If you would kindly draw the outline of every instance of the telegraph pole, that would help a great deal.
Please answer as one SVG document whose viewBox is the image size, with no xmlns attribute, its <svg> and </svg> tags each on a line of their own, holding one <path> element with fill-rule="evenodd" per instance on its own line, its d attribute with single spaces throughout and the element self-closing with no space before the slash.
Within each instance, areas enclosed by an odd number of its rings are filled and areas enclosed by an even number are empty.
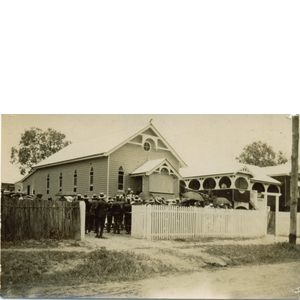
<svg viewBox="0 0 300 300">
<path fill-rule="evenodd" d="M 294 245 L 296 244 L 297 230 L 297 208 L 298 186 L 298 168 L 299 168 L 298 164 L 299 142 L 299 115 L 293 115 L 292 118 L 292 153 L 291 162 L 292 166 L 291 171 L 291 191 L 290 214 L 290 224 L 289 243 Z"/>
</svg>

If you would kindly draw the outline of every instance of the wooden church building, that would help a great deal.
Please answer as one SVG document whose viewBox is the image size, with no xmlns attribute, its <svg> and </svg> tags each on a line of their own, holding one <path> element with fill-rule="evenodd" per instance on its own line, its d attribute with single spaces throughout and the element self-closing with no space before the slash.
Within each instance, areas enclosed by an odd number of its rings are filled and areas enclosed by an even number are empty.
<svg viewBox="0 0 300 300">
<path fill-rule="evenodd" d="M 33 167 L 33 172 L 22 178 L 23 190 L 29 195 L 34 195 L 42 192 L 44 200 L 50 197 L 56 200 L 58 192 L 65 193 L 86 194 L 90 197 L 94 194 L 104 193 L 108 196 L 113 196 L 130 188 L 137 194 L 141 192 L 149 192 L 154 195 L 170 199 L 179 196 L 179 183 L 182 178 L 179 172 L 180 168 L 187 167 L 185 163 L 151 123 L 137 132 L 119 131 L 111 134 L 105 133 L 99 138 L 84 142 L 71 144 Z"/>
</svg>

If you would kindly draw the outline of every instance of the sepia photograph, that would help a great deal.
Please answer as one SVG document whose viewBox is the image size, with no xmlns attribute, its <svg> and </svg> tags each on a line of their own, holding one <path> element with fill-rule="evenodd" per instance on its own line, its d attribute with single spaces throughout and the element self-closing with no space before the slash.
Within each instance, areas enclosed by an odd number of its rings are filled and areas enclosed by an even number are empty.
<svg viewBox="0 0 300 300">
<path fill-rule="evenodd" d="M 284 298 L 298 299 L 299 287 L 300 247 L 295 243 L 300 231 L 299 165 L 294 166 L 298 154 L 295 141 L 299 136 L 299 116 L 283 115 L 105 115 L 38 115 L 2 115 L 1 196 L 1 295 L 5 298 L 225 298 Z"/>
</svg>

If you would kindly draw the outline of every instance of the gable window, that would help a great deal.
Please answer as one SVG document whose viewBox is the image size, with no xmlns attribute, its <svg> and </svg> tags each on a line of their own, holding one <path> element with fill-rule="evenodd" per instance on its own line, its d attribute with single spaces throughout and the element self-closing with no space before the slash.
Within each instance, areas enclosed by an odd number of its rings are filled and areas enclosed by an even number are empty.
<svg viewBox="0 0 300 300">
<path fill-rule="evenodd" d="M 47 178 L 47 194 L 49 194 L 50 180 L 50 176 L 48 173 Z"/>
<path fill-rule="evenodd" d="M 93 175 L 94 177 L 93 167 L 91 167 L 90 172 L 90 191 L 93 191 Z"/>
<path fill-rule="evenodd" d="M 122 167 L 122 165 L 119 169 L 118 174 L 118 188 L 119 190 L 123 190 L 124 186 L 124 171 Z"/>
<path fill-rule="evenodd" d="M 76 192 L 77 190 L 77 170 L 75 170 L 74 173 L 74 187 L 73 191 Z"/>
<path fill-rule="evenodd" d="M 151 146 L 149 142 L 145 142 L 143 146 L 144 150 L 147 152 L 149 152 L 151 150 Z"/>
<path fill-rule="evenodd" d="M 62 176 L 62 172 L 60 172 L 59 181 L 59 192 L 63 191 L 62 190 L 62 181 L 63 177 Z"/>
</svg>

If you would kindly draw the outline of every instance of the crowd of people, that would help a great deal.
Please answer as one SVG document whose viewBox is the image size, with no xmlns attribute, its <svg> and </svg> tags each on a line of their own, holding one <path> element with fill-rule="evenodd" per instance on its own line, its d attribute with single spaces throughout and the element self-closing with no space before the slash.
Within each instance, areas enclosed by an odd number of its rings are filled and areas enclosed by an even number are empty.
<svg viewBox="0 0 300 300">
<path fill-rule="evenodd" d="M 106 227 L 107 233 L 111 233 L 112 229 L 114 234 L 120 234 L 120 230 L 125 229 L 127 234 L 131 234 L 131 208 L 134 203 L 136 203 L 136 196 L 133 196 L 130 192 L 126 194 L 128 195 L 119 194 L 114 197 L 108 197 L 102 192 L 98 197 L 95 193 L 91 199 L 85 194 L 83 198 L 79 194 L 74 201 L 84 201 L 86 204 L 86 214 L 85 233 L 87 234 L 94 231 L 96 238 L 103 238 L 104 228 Z"/>
</svg>

